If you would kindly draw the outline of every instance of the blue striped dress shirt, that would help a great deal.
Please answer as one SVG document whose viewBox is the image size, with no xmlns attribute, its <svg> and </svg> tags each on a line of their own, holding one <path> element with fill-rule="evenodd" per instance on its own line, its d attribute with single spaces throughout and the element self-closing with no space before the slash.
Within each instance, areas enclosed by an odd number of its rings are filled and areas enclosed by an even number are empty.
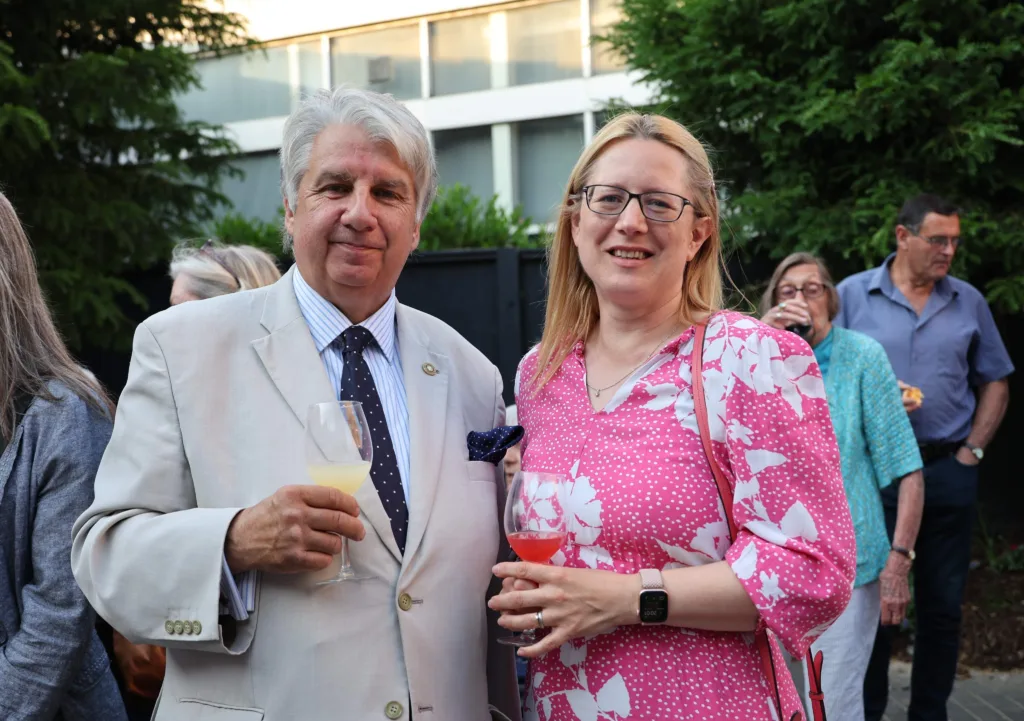
<svg viewBox="0 0 1024 721">
<path fill-rule="evenodd" d="M 410 500 L 410 427 L 406 391 L 399 353 L 396 323 L 397 296 L 393 292 L 381 308 L 359 325 L 370 331 L 376 343 L 367 347 L 363 353 L 379 395 L 394 448 L 406 502 Z M 307 324 L 336 397 L 340 397 L 340 388 L 344 364 L 340 335 L 353 324 L 344 314 L 310 287 L 296 267 L 293 277 L 293 286 L 300 310 Z M 221 585 L 222 611 L 239 620 L 246 620 L 255 607 L 255 571 L 232 575 L 224 558 Z"/>
</svg>

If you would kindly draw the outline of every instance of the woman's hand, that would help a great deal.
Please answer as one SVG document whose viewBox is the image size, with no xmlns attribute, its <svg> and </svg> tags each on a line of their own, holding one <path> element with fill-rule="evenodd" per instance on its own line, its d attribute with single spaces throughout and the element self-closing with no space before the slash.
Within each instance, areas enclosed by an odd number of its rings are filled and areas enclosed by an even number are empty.
<svg viewBox="0 0 1024 721">
<path fill-rule="evenodd" d="M 809 308 L 806 302 L 798 297 L 775 305 L 762 318 L 763 322 L 773 327 L 784 330 L 793 325 L 812 325 Z"/>
<path fill-rule="evenodd" d="M 499 564 L 494 570 L 495 575 L 504 579 L 502 593 L 489 600 L 489 607 L 502 613 L 499 623 L 502 627 L 518 632 L 538 628 L 537 611 L 541 613 L 544 628 L 551 631 L 536 644 L 520 650 L 519 655 L 528 658 L 534 658 L 557 648 L 571 639 L 603 633 L 637 621 L 637 601 L 641 588 L 639 576 L 586 569 L 577 569 L 520 562 Z M 520 589 L 521 582 L 532 582 L 537 587 Z"/>
<path fill-rule="evenodd" d="M 910 568 L 910 561 L 899 554 L 891 553 L 889 560 L 879 577 L 881 600 L 881 625 L 899 625 L 905 617 L 910 598 L 908 575 Z"/>
<path fill-rule="evenodd" d="M 917 410 L 921 407 L 923 397 L 919 390 L 910 385 L 898 380 L 898 385 L 901 392 L 901 397 L 904 408 L 908 414 Z"/>
</svg>

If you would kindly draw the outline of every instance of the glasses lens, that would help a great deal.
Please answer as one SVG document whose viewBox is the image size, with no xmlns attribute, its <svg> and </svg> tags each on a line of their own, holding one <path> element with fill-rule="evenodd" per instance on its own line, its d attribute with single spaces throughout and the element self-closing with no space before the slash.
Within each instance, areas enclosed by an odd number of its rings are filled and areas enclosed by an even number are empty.
<svg viewBox="0 0 1024 721">
<path fill-rule="evenodd" d="M 595 185 L 588 188 L 587 200 L 588 206 L 594 212 L 602 214 L 617 214 L 621 212 L 630 197 L 623 190 L 610 186 Z"/>
<path fill-rule="evenodd" d="M 782 299 L 787 300 L 794 298 L 796 296 L 797 290 L 794 286 L 785 285 L 779 287 L 777 291 L 778 297 Z"/>
<path fill-rule="evenodd" d="M 960 237 L 940 236 L 933 236 L 928 238 L 928 241 L 931 245 L 939 247 L 944 247 L 948 244 L 952 245 L 954 248 L 958 246 L 960 242 Z"/>
<path fill-rule="evenodd" d="M 824 293 L 824 288 L 821 284 L 815 283 L 808 283 L 802 288 L 805 298 L 812 299 L 820 297 Z"/>
<path fill-rule="evenodd" d="M 672 194 L 653 192 L 642 194 L 641 198 L 644 215 L 650 219 L 664 221 L 671 221 L 679 218 L 683 209 L 683 199 Z"/>
</svg>

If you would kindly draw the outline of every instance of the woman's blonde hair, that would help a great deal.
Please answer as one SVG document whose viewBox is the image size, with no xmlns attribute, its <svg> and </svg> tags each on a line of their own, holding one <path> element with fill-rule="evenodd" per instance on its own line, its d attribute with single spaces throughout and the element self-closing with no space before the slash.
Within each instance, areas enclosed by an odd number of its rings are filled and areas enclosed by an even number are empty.
<svg viewBox="0 0 1024 721">
<path fill-rule="evenodd" d="M 271 255 L 255 247 L 244 245 L 225 246 L 210 240 L 201 247 L 179 245 L 174 251 L 170 267 L 170 276 L 176 280 L 181 274 L 186 276 L 189 291 L 200 299 L 204 299 L 269 285 L 280 279 L 281 275 L 274 259 Z"/>
<path fill-rule="evenodd" d="M 10 440 L 18 423 L 18 399 L 25 397 L 41 397 L 52 402 L 56 399 L 46 386 L 53 381 L 61 383 L 74 394 L 104 414 L 112 414 L 114 407 L 100 384 L 76 362 L 67 349 L 52 319 L 38 280 L 36 265 L 30 244 L 14 208 L 5 195 L 0 191 L 0 438 Z"/>
<path fill-rule="evenodd" d="M 658 141 L 681 153 L 686 158 L 687 176 L 684 180 L 689 188 L 696 215 L 710 219 L 713 230 L 685 269 L 681 279 L 682 299 L 679 311 L 682 322 L 691 324 L 722 308 L 723 292 L 719 267 L 721 263 L 721 244 L 718 200 L 710 161 L 702 144 L 681 124 L 660 115 L 626 113 L 616 117 L 600 130 L 578 160 L 570 176 L 562 202 L 554 236 L 548 251 L 548 293 L 544 327 L 534 379 L 537 390 L 553 377 L 578 341 L 585 340 L 598 320 L 598 302 L 593 284 L 583 269 L 572 236 L 571 222 L 582 205 L 582 189 L 587 183 L 597 160 L 613 143 L 634 138 Z"/>
</svg>

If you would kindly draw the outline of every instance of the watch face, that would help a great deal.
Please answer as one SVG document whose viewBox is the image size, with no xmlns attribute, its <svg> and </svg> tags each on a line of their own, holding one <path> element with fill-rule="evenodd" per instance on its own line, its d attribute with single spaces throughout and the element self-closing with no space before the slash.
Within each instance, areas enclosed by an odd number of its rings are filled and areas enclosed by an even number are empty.
<svg viewBox="0 0 1024 721">
<path fill-rule="evenodd" d="M 668 617 L 668 598 L 667 593 L 663 590 L 654 589 L 642 590 L 640 596 L 640 621 L 645 624 L 660 623 L 664 623 Z"/>
</svg>

